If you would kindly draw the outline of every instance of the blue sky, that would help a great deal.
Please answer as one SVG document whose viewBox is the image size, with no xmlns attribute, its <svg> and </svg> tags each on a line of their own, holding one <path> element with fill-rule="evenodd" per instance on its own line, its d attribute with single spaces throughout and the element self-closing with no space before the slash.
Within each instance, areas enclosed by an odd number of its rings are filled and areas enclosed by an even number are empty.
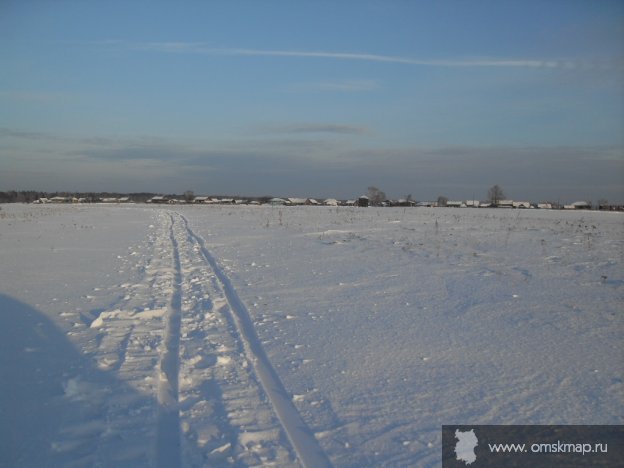
<svg viewBox="0 0 624 468">
<path fill-rule="evenodd" d="M 409 194 L 422 201 L 442 195 L 455 199 L 484 198 L 489 186 L 499 183 L 513 199 L 574 201 L 580 199 L 624 201 L 624 2 L 556 0 L 524 1 L 301 1 L 109 2 L 4 0 L 0 8 L 0 190 L 18 189 L 181 193 L 302 196 L 353 198 L 374 184 L 395 198 Z"/>
</svg>

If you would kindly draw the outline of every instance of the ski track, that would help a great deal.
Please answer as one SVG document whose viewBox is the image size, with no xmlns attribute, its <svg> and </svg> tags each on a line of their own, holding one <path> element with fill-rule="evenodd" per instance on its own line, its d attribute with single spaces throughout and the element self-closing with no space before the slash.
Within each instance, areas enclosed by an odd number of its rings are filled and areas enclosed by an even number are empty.
<svg viewBox="0 0 624 468">
<path fill-rule="evenodd" d="M 189 240 L 195 244 L 207 266 L 212 269 L 227 302 L 228 310 L 235 325 L 238 336 L 242 343 L 244 352 L 252 364 L 256 375 L 283 429 L 294 449 L 301 464 L 307 467 L 317 467 L 332 466 L 328 458 L 321 448 L 314 436 L 301 417 L 280 380 L 262 346 L 248 312 L 238 295 L 229 278 L 205 246 L 204 240 L 193 232 L 184 216 L 179 215 L 184 225 Z"/>
<path fill-rule="evenodd" d="M 157 397 L 159 407 L 158 418 L 156 453 L 157 466 L 165 468 L 180 465 L 180 427 L 178 397 L 179 352 L 181 319 L 182 313 L 182 276 L 179 247 L 174 230 L 174 217 L 170 213 L 170 237 L 174 267 L 173 284 L 170 304 L 165 315 L 165 321 L 164 342 L 161 348 Z"/>
<path fill-rule="evenodd" d="M 149 238 L 120 261 L 137 272 L 136 283 L 119 284 L 118 297 L 106 310 L 94 310 L 83 317 L 83 324 L 70 333 L 83 343 L 83 351 L 92 358 L 98 371 L 112 378 L 105 384 L 98 383 L 96 374 L 87 372 L 67 376 L 65 397 L 82 408 L 65 416 L 61 433 L 52 443 L 53 451 L 64 460 L 73 460 L 71 466 L 148 466 L 167 467 L 244 466 L 316 467 L 331 466 L 329 459 L 300 415 L 263 349 L 249 314 L 226 273 L 182 215 L 168 210 L 155 210 Z"/>
</svg>

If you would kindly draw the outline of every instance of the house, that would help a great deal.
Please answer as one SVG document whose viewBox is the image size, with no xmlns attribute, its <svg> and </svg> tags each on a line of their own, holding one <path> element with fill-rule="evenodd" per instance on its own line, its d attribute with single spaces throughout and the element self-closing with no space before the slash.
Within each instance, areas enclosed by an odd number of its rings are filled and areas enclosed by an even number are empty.
<svg viewBox="0 0 624 468">
<path fill-rule="evenodd" d="M 495 205 L 499 208 L 512 208 L 514 207 L 514 203 L 513 200 L 499 200 L 497 204 Z"/>
<path fill-rule="evenodd" d="M 537 206 L 538 209 L 552 209 L 552 204 L 550 203 L 538 203 Z"/>
<path fill-rule="evenodd" d="M 513 202 L 513 208 L 520 209 L 527 209 L 531 208 L 531 206 L 530 202 Z"/>
<path fill-rule="evenodd" d="M 287 200 L 279 198 L 273 198 L 269 200 L 269 204 L 273 206 L 285 206 L 288 202 Z"/>
<path fill-rule="evenodd" d="M 479 208 L 491 208 L 492 206 L 493 205 L 489 202 L 482 202 L 479 204 Z"/>
<path fill-rule="evenodd" d="M 565 205 L 564 204 L 563 209 L 568 210 L 587 210 L 591 209 L 591 204 L 587 202 L 581 201 L 579 201 L 574 203 Z"/>
<path fill-rule="evenodd" d="M 452 201 L 448 200 L 446 204 L 447 207 L 456 208 L 464 208 L 467 206 L 461 201 Z"/>
<path fill-rule="evenodd" d="M 466 207 L 473 208 L 479 208 L 480 206 L 480 201 L 476 200 L 466 200 L 465 203 Z"/>
<path fill-rule="evenodd" d="M 168 199 L 164 196 L 155 196 L 148 200 L 147 199 L 147 203 L 161 204 L 165 204 L 168 203 Z"/>
<path fill-rule="evenodd" d="M 344 206 L 355 206 L 356 204 L 356 200 L 347 200 L 344 202 Z"/>
<path fill-rule="evenodd" d="M 305 205 L 314 206 L 319 206 L 320 204 L 320 202 L 315 199 L 311 198 L 307 198 L 305 202 Z"/>
<path fill-rule="evenodd" d="M 335 199 L 330 198 L 325 200 L 324 203 L 325 206 L 338 206 L 338 201 Z"/>
<path fill-rule="evenodd" d="M 287 198 L 288 204 L 295 206 L 296 205 L 302 205 L 306 203 L 306 199 L 301 198 L 297 198 L 289 197 L 291 198 Z"/>
<path fill-rule="evenodd" d="M 68 203 L 72 200 L 68 197 L 57 196 L 49 199 L 49 202 L 52 203 Z"/>
<path fill-rule="evenodd" d="M 193 201 L 193 203 L 198 204 L 205 204 L 209 202 L 209 197 L 201 196 L 199 197 L 195 197 Z"/>
<path fill-rule="evenodd" d="M 357 205 L 357 206 L 362 207 L 368 207 L 370 201 L 368 196 L 364 195 L 359 197 L 358 196 Z"/>
<path fill-rule="evenodd" d="M 432 207 L 434 204 L 434 202 L 430 201 L 422 201 L 416 203 L 416 207 Z"/>
<path fill-rule="evenodd" d="M 411 207 L 416 206 L 416 202 L 414 200 L 408 199 L 399 199 L 395 201 L 392 201 L 390 206 L 405 207 Z"/>
</svg>

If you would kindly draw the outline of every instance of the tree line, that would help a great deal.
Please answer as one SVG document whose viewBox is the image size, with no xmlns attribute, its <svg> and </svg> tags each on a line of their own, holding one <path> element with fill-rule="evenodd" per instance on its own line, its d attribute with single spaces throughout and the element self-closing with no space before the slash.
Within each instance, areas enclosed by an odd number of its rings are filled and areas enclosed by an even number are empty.
<svg viewBox="0 0 624 468">
<path fill-rule="evenodd" d="M 4 191 L 0 192 L 0 203 L 31 203 L 39 199 L 44 198 L 64 197 L 85 199 L 85 201 L 94 203 L 99 201 L 104 198 L 114 198 L 129 197 L 132 201 L 139 202 L 144 202 L 156 195 L 153 193 L 134 193 L 130 194 L 106 192 L 46 192 L 29 190 L 21 191 L 13 191 Z"/>
<path fill-rule="evenodd" d="M 128 197 L 131 201 L 139 203 L 145 202 L 158 194 L 149 192 L 130 193 L 106 192 L 47 192 L 31 190 L 26 190 L 18 191 L 12 190 L 10 191 L 0 191 L 0 203 L 31 203 L 42 198 L 64 197 L 81 199 L 88 203 L 96 203 L 106 198 L 117 198 Z M 372 206 L 380 206 L 387 198 L 385 192 L 374 186 L 369 186 L 367 192 L 367 196 Z M 486 200 L 494 206 L 498 205 L 500 201 L 506 199 L 505 191 L 497 184 L 488 189 Z M 166 196 L 169 198 L 184 199 L 189 203 L 195 196 L 193 191 L 189 190 L 182 195 L 171 194 Z M 605 199 L 599 199 L 596 206 L 601 209 L 609 208 L 611 204 Z M 270 195 L 260 197 L 242 197 L 255 200 L 262 202 L 267 202 L 271 199 Z M 437 199 L 438 206 L 445 206 L 449 199 L 445 196 L 439 196 Z M 412 194 L 406 196 L 407 201 L 413 201 Z"/>
</svg>

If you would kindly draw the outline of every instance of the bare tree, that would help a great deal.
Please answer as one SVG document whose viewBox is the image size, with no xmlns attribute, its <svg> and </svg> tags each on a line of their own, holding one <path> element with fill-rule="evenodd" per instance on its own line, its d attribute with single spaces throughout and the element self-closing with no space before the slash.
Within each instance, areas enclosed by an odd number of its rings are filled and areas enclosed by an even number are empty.
<svg viewBox="0 0 624 468">
<path fill-rule="evenodd" d="M 505 195 L 502 189 L 499 185 L 494 185 L 488 190 L 488 194 L 487 196 L 489 201 L 495 206 L 499 204 L 499 202 L 505 198 Z"/>
<path fill-rule="evenodd" d="M 195 197 L 194 194 L 194 192 L 192 190 L 188 190 L 184 192 L 184 198 L 187 203 L 189 203 L 193 201 Z"/>
<path fill-rule="evenodd" d="M 370 186 L 372 187 L 368 187 L 368 193 L 367 195 L 369 199 L 370 204 L 374 206 L 377 206 L 382 204 L 382 203 L 386 198 L 386 194 L 382 191 L 377 188 L 378 187 Z"/>
<path fill-rule="evenodd" d="M 446 207 L 448 202 L 448 198 L 445 196 L 439 196 L 437 199 L 437 206 L 440 207 Z"/>
</svg>

